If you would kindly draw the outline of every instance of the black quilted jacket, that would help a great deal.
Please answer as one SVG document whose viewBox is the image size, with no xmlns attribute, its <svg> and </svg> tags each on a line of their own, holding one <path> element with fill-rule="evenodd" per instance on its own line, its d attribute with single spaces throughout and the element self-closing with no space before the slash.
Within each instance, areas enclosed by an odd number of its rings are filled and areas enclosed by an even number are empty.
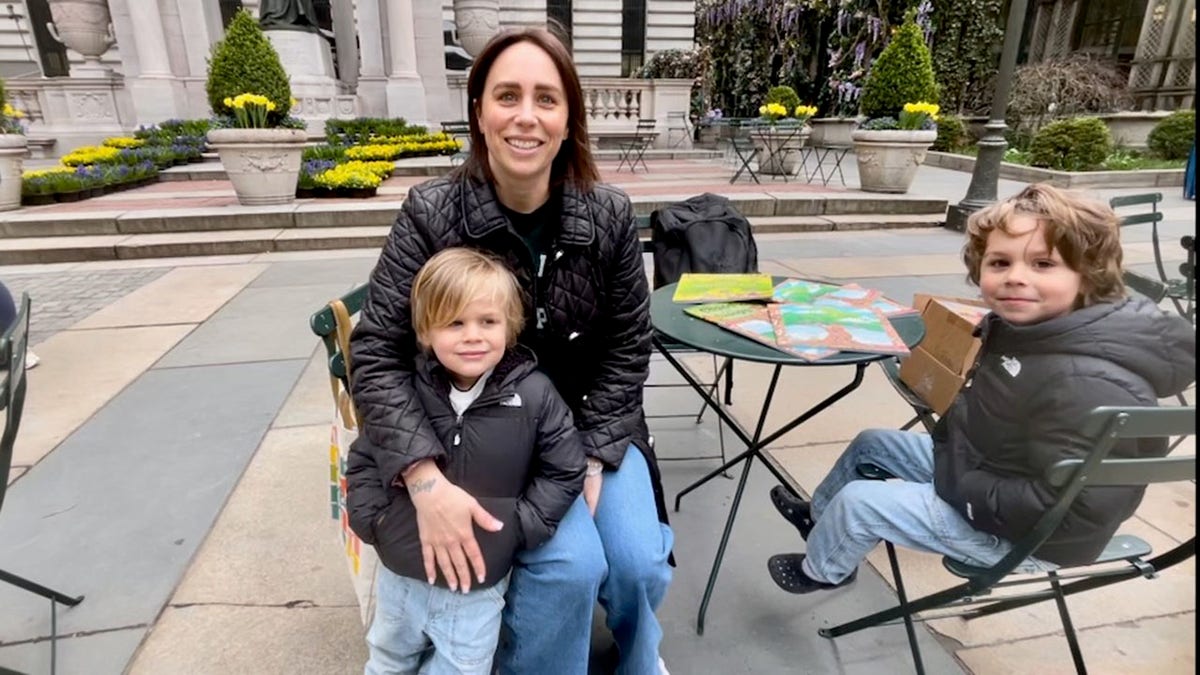
<svg viewBox="0 0 1200 675">
<path fill-rule="evenodd" d="M 647 377 L 651 347 L 648 286 L 632 207 L 626 194 L 602 184 L 585 193 L 567 185 L 562 188 L 561 223 L 545 261 L 532 261 L 530 251 L 504 214 L 490 184 L 474 176 L 454 175 L 411 187 L 372 275 L 358 325 L 352 334 L 353 398 L 367 437 L 380 454 L 375 460 L 383 476 L 394 477 L 418 459 L 443 457 L 446 453 L 418 400 L 412 383 L 414 358 L 418 350 L 411 324 L 409 299 L 413 277 L 429 257 L 446 247 L 469 246 L 495 253 L 514 271 L 522 288 L 527 321 L 520 341 L 534 350 L 540 364 L 571 409 L 586 454 L 616 468 L 631 442 L 642 450 L 651 469 L 660 519 L 666 519 L 659 474 L 648 439 L 643 409 L 643 386 Z"/>
</svg>

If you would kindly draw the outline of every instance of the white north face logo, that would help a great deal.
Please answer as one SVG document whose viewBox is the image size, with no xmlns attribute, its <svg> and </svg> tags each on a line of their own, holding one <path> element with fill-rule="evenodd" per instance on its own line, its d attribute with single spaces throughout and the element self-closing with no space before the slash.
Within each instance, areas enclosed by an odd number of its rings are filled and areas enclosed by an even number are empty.
<svg viewBox="0 0 1200 675">
<path fill-rule="evenodd" d="M 1001 356 L 1001 366 L 1015 379 L 1021 370 L 1021 363 L 1015 357 Z"/>
<path fill-rule="evenodd" d="M 519 394 L 514 393 L 511 397 L 505 400 L 501 401 L 500 405 L 507 407 L 522 407 L 523 403 L 521 398 Z"/>
</svg>

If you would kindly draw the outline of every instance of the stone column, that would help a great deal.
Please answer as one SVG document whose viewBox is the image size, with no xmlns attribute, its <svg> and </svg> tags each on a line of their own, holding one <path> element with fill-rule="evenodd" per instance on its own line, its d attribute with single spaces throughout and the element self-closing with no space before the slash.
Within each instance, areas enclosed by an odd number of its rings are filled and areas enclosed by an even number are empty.
<svg viewBox="0 0 1200 675">
<path fill-rule="evenodd" d="M 351 92 L 357 83 L 359 72 L 359 64 L 358 47 L 356 39 L 353 0 L 332 0 L 332 8 L 333 27 L 338 58 L 338 76 L 341 83 Z"/>
<path fill-rule="evenodd" d="M 408 123 L 423 125 L 428 123 L 426 119 L 425 89 L 417 69 L 417 64 L 412 0 L 386 0 L 387 16 L 387 31 L 390 55 L 390 70 L 386 91 L 389 117 L 403 117 Z"/>
<path fill-rule="evenodd" d="M 385 117 L 388 112 L 387 96 L 386 92 L 387 82 L 385 67 L 383 37 L 381 27 L 384 23 L 379 0 L 357 0 L 357 26 L 361 61 L 357 89 L 359 108 L 363 116 L 376 117 Z"/>
<path fill-rule="evenodd" d="M 136 77 L 130 80 L 129 86 L 139 124 L 151 124 L 178 117 L 184 108 L 183 92 L 171 69 L 162 19 L 157 0 L 137 0 L 126 3 L 134 34 L 134 45 L 138 59 L 139 71 Z"/>
<path fill-rule="evenodd" d="M 417 2 L 413 7 L 416 42 L 416 60 L 418 73 L 424 85 L 426 104 L 426 119 L 433 123 L 452 120 L 464 119 L 451 104 L 451 98 L 447 83 L 447 76 L 442 25 L 442 11 L 436 2 Z"/>
</svg>

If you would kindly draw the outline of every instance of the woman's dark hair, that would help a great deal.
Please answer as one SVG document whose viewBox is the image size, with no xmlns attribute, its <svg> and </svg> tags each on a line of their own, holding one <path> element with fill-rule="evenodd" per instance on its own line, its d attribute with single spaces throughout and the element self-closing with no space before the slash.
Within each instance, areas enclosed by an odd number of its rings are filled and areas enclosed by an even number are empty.
<svg viewBox="0 0 1200 675">
<path fill-rule="evenodd" d="M 551 166 L 551 186 L 570 181 L 577 189 L 588 191 L 600 178 L 590 148 L 587 127 L 587 118 L 581 84 L 569 53 L 561 40 L 544 27 L 503 30 L 490 40 L 475 60 L 470 72 L 467 86 L 471 148 L 469 156 L 459 171 L 472 175 L 481 175 L 490 181 L 494 179 L 488 160 L 488 151 L 478 118 L 478 110 L 488 75 L 497 58 L 509 47 L 524 42 L 531 43 L 544 51 L 555 64 L 563 84 L 568 110 L 567 136 Z"/>
</svg>

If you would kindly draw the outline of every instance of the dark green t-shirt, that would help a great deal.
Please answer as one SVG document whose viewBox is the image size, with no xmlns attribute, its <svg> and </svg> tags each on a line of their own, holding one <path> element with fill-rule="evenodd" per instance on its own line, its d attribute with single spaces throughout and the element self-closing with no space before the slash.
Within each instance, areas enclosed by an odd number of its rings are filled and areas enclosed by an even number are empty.
<svg viewBox="0 0 1200 675">
<path fill-rule="evenodd" d="M 554 235 L 558 228 L 561 209 L 561 191 L 554 191 L 546 202 L 531 213 L 519 213 L 500 203 L 501 209 L 513 225 L 514 229 L 523 239 L 531 255 L 535 275 L 540 272 L 540 257 L 549 251 Z"/>
</svg>

